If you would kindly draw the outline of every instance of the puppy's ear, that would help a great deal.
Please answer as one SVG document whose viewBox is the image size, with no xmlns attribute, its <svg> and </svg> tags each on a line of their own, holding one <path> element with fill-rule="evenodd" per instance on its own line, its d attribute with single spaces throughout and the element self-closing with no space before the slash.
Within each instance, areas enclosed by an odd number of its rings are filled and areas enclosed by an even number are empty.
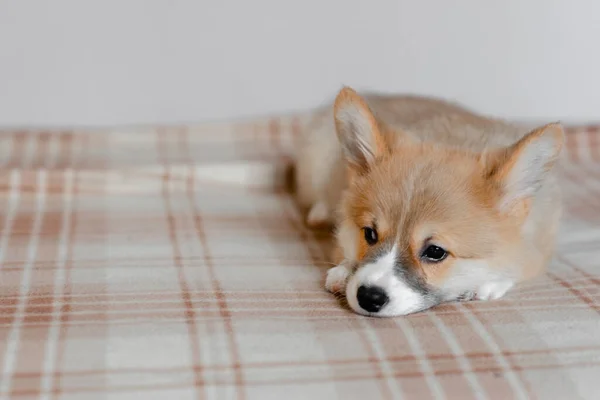
<svg viewBox="0 0 600 400">
<path fill-rule="evenodd" d="M 558 158 L 564 142 L 564 131 L 562 126 L 556 122 L 538 128 L 530 132 L 511 146 L 491 154 L 488 160 L 488 175 L 500 189 L 502 194 L 500 207 L 505 210 L 519 201 L 526 200 L 533 196 L 541 186 L 547 174 L 552 168 Z"/>
<path fill-rule="evenodd" d="M 363 173 L 369 170 L 376 161 L 388 150 L 379 127 L 377 120 L 362 97 L 357 94 L 354 90 L 348 87 L 344 87 L 339 93 L 336 98 L 334 106 L 334 116 L 337 135 L 341 145 L 344 157 L 350 168 L 359 173 Z"/>
</svg>

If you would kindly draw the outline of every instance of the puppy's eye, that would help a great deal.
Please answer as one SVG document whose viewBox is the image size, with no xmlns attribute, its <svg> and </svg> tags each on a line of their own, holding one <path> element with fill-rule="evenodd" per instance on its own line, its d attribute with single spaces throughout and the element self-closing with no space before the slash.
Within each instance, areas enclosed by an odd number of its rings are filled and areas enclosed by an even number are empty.
<svg viewBox="0 0 600 400">
<path fill-rule="evenodd" d="M 423 252 L 422 255 L 422 259 L 423 257 L 426 261 L 433 262 L 439 262 L 445 259 L 446 258 L 448 253 L 442 248 L 438 246 L 433 245 L 429 245 Z"/>
<path fill-rule="evenodd" d="M 377 231 L 373 228 L 368 227 L 364 227 L 363 229 L 365 241 L 370 245 L 375 245 L 378 241 L 378 236 Z"/>
</svg>

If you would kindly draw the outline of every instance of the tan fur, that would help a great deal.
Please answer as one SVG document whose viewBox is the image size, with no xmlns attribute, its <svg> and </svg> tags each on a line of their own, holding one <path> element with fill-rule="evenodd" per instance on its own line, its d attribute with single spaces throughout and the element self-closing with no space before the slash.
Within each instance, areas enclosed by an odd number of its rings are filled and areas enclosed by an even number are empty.
<svg viewBox="0 0 600 400">
<path fill-rule="evenodd" d="M 477 115 L 459 106 L 439 100 L 419 97 L 370 95 L 363 98 L 349 88 L 344 88 L 337 97 L 334 109 L 320 112 L 317 123 L 307 133 L 297 166 L 298 191 L 302 204 L 309 208 L 318 202 L 324 202 L 330 212 L 328 221 L 339 229 L 352 230 L 357 236 L 356 262 L 360 262 L 370 250 L 362 237 L 361 228 L 376 224 L 381 241 L 393 241 L 401 251 L 404 265 L 422 276 L 431 286 L 442 287 L 458 264 L 471 260 L 484 260 L 491 268 L 517 282 L 538 275 L 552 258 L 560 213 L 560 194 L 552 173 L 552 167 L 562 147 L 563 131 L 559 124 L 551 124 L 532 131 L 506 122 Z M 543 167 L 546 173 L 540 187 L 532 194 L 511 202 L 506 207 L 500 206 L 508 189 L 507 183 L 528 146 L 535 146 L 540 138 L 556 146 L 547 148 L 552 155 Z M 374 162 L 346 162 L 336 133 L 341 133 L 339 113 L 346 106 L 364 116 L 374 135 Z M 427 264 L 420 259 L 420 254 L 427 243 L 439 244 L 449 252 L 447 259 L 438 264 Z M 338 243 L 338 263 L 344 243 Z"/>
</svg>

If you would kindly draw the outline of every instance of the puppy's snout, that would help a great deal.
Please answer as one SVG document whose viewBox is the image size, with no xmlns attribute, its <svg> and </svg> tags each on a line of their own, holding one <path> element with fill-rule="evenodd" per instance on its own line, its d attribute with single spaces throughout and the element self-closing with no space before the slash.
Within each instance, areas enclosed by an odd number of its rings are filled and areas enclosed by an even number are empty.
<svg viewBox="0 0 600 400">
<path fill-rule="evenodd" d="M 389 298 L 383 289 L 376 286 L 369 286 L 361 285 L 357 291 L 357 300 L 360 307 L 366 311 L 371 313 L 375 313 L 380 311 L 388 302 Z"/>
</svg>

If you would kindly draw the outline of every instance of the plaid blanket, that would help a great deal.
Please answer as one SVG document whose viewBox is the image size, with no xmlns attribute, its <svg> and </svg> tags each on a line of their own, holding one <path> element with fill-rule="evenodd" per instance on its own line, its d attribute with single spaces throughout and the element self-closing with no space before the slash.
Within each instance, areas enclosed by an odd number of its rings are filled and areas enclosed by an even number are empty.
<svg viewBox="0 0 600 400">
<path fill-rule="evenodd" d="M 292 116 L 247 122 L 193 126 L 75 131 L 13 130 L 0 132 L 0 360 L 0 398 L 73 399 L 362 399 L 367 397 L 405 399 L 598 399 L 600 390 L 600 131 L 592 127 L 571 128 L 560 167 L 566 206 L 558 253 L 548 273 L 497 301 L 450 304 L 404 318 L 372 319 L 353 314 L 323 288 L 329 234 L 307 230 L 285 185 L 286 166 L 306 118 Z"/>
</svg>

